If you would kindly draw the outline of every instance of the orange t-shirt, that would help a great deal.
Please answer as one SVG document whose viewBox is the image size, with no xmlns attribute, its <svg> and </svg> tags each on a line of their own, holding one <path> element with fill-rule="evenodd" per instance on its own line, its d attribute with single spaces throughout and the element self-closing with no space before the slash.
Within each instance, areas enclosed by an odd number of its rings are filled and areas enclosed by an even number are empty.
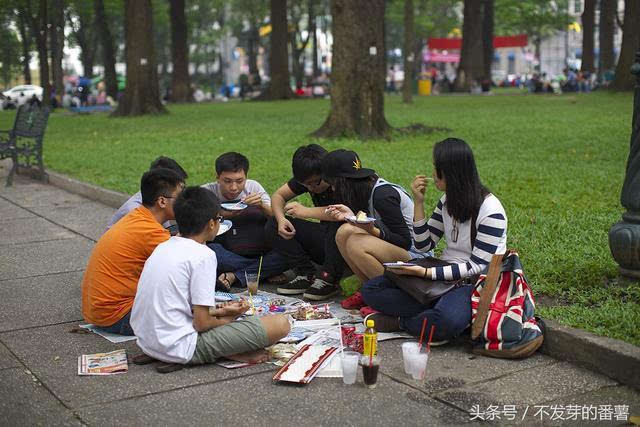
<svg viewBox="0 0 640 427">
<path fill-rule="evenodd" d="M 82 310 L 85 320 L 99 326 L 111 326 L 123 317 L 131 310 L 136 292 L 138 281 L 145 263 L 157 245 L 169 239 L 170 235 L 146 207 L 140 206 L 121 219 L 97 241 L 90 258 L 82 281 Z"/>
</svg>

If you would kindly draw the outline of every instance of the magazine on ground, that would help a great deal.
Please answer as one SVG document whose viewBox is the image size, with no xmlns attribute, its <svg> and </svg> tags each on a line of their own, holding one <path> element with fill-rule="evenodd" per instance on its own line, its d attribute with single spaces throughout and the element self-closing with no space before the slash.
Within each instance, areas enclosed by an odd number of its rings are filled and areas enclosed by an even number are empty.
<svg viewBox="0 0 640 427">
<path fill-rule="evenodd" d="M 128 365 L 126 353 L 126 350 L 122 349 L 111 352 L 85 355 L 78 356 L 78 375 L 111 375 L 128 372 Z"/>
</svg>

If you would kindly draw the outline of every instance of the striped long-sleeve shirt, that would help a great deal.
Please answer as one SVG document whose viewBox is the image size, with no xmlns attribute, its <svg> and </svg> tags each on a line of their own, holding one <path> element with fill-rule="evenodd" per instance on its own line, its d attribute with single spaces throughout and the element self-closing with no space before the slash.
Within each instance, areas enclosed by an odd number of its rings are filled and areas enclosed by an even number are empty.
<svg viewBox="0 0 640 427">
<path fill-rule="evenodd" d="M 420 252 L 427 252 L 435 247 L 440 239 L 444 236 L 447 245 L 440 258 L 451 265 L 432 268 L 431 279 L 436 280 L 455 280 L 468 277 L 479 273 L 489 264 L 493 255 L 497 253 L 504 253 L 506 249 L 507 235 L 507 218 L 503 207 L 498 199 L 490 193 L 485 199 L 479 210 L 477 220 L 473 226 L 477 228 L 475 246 L 471 247 L 471 220 L 457 224 L 449 214 L 446 208 L 446 194 L 441 198 L 429 219 L 424 219 L 414 223 L 415 245 Z M 457 238 L 454 242 L 455 233 L 457 227 Z"/>
</svg>

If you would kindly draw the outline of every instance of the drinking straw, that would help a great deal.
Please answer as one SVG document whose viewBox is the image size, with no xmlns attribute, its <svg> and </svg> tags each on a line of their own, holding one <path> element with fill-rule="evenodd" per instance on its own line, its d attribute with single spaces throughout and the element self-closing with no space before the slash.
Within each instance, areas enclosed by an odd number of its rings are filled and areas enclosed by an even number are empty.
<svg viewBox="0 0 640 427">
<path fill-rule="evenodd" d="M 423 321 L 423 323 L 419 341 L 419 349 L 421 349 L 425 331 L 426 330 L 427 318 L 425 317 Z"/>
<path fill-rule="evenodd" d="M 434 333 L 435 325 L 432 325 L 430 331 L 429 338 L 428 336 L 427 349 L 428 354 L 430 351 L 430 344 L 432 340 L 432 338 Z"/>
<path fill-rule="evenodd" d="M 340 346 L 341 354 L 341 358 L 343 358 L 344 350 L 343 340 L 342 335 L 341 322 L 339 318 L 338 320 L 338 325 L 340 340 Z"/>
<path fill-rule="evenodd" d="M 263 257 L 261 255 L 259 262 L 259 267 L 257 275 L 257 284 L 259 285 L 260 276 L 261 272 L 261 269 Z"/>
</svg>

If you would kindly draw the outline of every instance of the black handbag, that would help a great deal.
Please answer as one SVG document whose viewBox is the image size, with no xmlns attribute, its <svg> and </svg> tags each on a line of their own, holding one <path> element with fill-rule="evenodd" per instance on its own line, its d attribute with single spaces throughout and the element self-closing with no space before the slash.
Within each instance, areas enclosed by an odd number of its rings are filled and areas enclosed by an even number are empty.
<svg viewBox="0 0 640 427">
<path fill-rule="evenodd" d="M 442 296 L 453 289 L 466 284 L 468 280 L 462 279 L 455 281 L 451 281 L 429 280 L 421 277 L 397 274 L 386 268 L 384 275 L 395 285 L 411 296 L 423 305 L 427 306 L 431 305 Z M 427 268 L 433 267 L 450 265 L 450 263 L 434 258 L 429 257 L 411 260 L 410 263 Z"/>
<path fill-rule="evenodd" d="M 430 306 L 441 297 L 448 292 L 458 287 L 476 282 L 477 276 L 467 278 L 454 281 L 435 280 L 431 280 L 421 277 L 396 274 L 385 268 L 384 276 L 388 278 L 391 282 L 425 306 Z M 431 257 L 410 260 L 409 262 L 426 268 L 451 265 L 451 263 Z M 477 231 L 475 224 L 478 216 L 479 207 L 472 216 L 471 221 L 470 239 L 472 248 L 474 247 Z"/>
</svg>

